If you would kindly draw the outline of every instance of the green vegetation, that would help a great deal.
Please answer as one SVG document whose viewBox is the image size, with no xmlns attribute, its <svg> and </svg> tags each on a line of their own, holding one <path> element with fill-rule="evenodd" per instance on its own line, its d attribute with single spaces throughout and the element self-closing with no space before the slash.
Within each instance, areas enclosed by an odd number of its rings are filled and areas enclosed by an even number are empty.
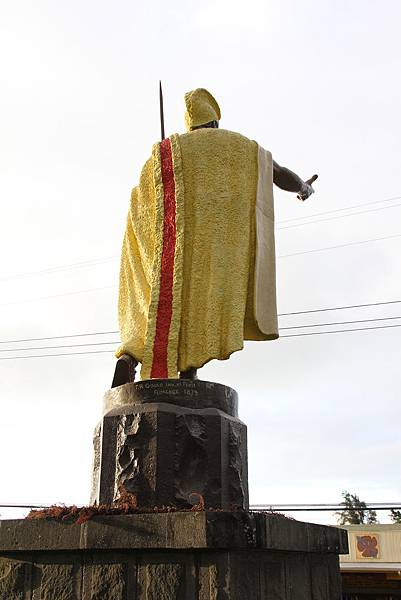
<svg viewBox="0 0 401 600">
<path fill-rule="evenodd" d="M 376 511 L 367 508 L 366 502 L 361 501 L 357 495 L 344 491 L 342 495 L 344 501 L 340 503 L 344 506 L 344 509 L 335 513 L 337 517 L 338 525 L 355 524 L 369 524 L 378 523 L 377 515 Z M 400 523 L 401 521 L 401 511 L 391 511 L 399 513 Z"/>
</svg>

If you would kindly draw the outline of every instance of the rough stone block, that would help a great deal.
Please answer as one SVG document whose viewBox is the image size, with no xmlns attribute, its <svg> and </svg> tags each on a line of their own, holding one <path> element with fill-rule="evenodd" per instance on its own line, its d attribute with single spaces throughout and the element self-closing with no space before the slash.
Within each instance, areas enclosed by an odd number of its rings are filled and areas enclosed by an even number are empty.
<svg viewBox="0 0 401 600">
<path fill-rule="evenodd" d="M 291 549 L 296 550 L 303 550 L 309 543 L 308 531 L 306 523 L 287 519 L 279 515 L 273 515 L 265 521 L 266 525 L 266 539 L 269 546 L 275 548 L 279 548 L 287 550 Z"/>
<path fill-rule="evenodd" d="M 323 560 L 318 555 L 310 556 L 310 562 L 311 578 L 310 576 L 312 591 L 312 600 L 329 600 L 332 598 L 331 591 L 329 587 L 329 574 L 327 560 Z"/>
<path fill-rule="evenodd" d="M 182 598 L 185 600 L 184 592 L 185 584 L 185 570 L 182 564 L 152 564 L 143 565 L 139 568 L 138 585 L 138 600 L 179 600 Z"/>
<path fill-rule="evenodd" d="M 39 566 L 35 565 L 36 575 L 40 575 L 40 583 L 33 593 L 33 600 L 79 600 L 79 588 L 77 591 L 77 582 L 75 574 L 76 569 L 73 564 L 43 564 Z"/>
<path fill-rule="evenodd" d="M 106 550 L 161 549 L 218 549 L 243 550 L 254 549 L 331 554 L 348 553 L 347 538 L 337 533 L 340 543 L 335 547 L 330 543 L 324 548 L 321 544 L 321 537 L 338 528 L 318 525 L 309 530 L 308 524 L 272 514 L 257 513 L 213 511 L 189 512 L 176 512 L 105 516 L 98 516 L 87 522 L 80 525 L 55 522 L 20 520 L 2 522 L 3 527 L 0 531 L 0 554 L 33 551 L 58 550 L 84 550 L 91 551 Z M 31 524 L 35 522 L 35 530 L 42 541 L 43 549 L 32 536 Z M 3 540 L 2 531 L 8 532 L 12 526 L 13 532 L 13 542 L 11 546 L 8 534 Z M 65 535 L 65 545 L 60 541 Z M 295 540 L 292 547 L 289 540 Z M 77 542 L 73 547 L 72 538 Z M 270 531 L 270 535 L 266 537 L 266 531 Z"/>
<path fill-rule="evenodd" d="M 198 567 L 199 600 L 217 600 L 219 591 L 219 583 L 218 579 L 219 571 L 217 564 L 208 562 L 204 560 Z M 223 597 L 220 593 L 220 598 L 224 598 Z"/>
<path fill-rule="evenodd" d="M 4 520 L 0 522 L 0 532 L 1 548 L 10 552 L 21 550 L 21 545 L 26 549 L 46 551 L 46 549 L 57 550 L 66 550 L 76 548 L 80 543 L 80 528 L 71 526 L 65 523 L 42 520 Z"/>
<path fill-rule="evenodd" d="M 328 567 L 328 579 L 329 577 L 328 585 L 332 598 L 341 598 L 342 588 L 341 574 L 340 571 L 339 558 L 338 554 L 334 553 L 326 556 L 327 563 Z M 347 533 L 346 530 L 341 530 L 339 531 Z M 340 553 L 345 553 L 342 549 Z"/>
<path fill-rule="evenodd" d="M 260 557 L 255 553 L 248 555 L 241 551 L 237 551 L 230 554 L 230 561 L 228 577 L 226 575 L 226 586 L 230 600 L 245 600 L 252 597 L 255 592 L 255 584 L 260 595 Z"/>
<path fill-rule="evenodd" d="M 103 564 L 101 565 L 92 565 L 92 572 L 90 596 L 90 600 L 126 600 L 126 582 L 125 565 L 121 564 Z"/>
<path fill-rule="evenodd" d="M 274 561 L 270 560 L 261 560 L 260 579 L 261 595 L 268 600 L 286 600 L 285 582 L 286 584 L 284 564 L 278 560 Z"/>
<path fill-rule="evenodd" d="M 19 562 L 15 560 L 0 558 L 0 600 L 27 600 L 31 598 L 30 589 L 31 589 L 30 582 L 31 565 L 23 562 Z"/>
<path fill-rule="evenodd" d="M 285 598 L 289 600 L 304 600 L 305 598 L 312 599 L 311 581 L 310 576 L 311 576 L 309 558 L 307 554 L 296 552 L 288 554 L 285 566 L 285 579 L 286 583 L 285 590 Z M 324 556 L 322 556 L 323 561 L 324 563 Z"/>
<path fill-rule="evenodd" d="M 169 514 L 155 514 L 133 515 L 135 520 L 127 520 L 126 516 L 117 516 L 111 520 L 107 517 L 98 517 L 82 525 L 82 532 L 80 542 L 81 549 L 93 549 L 97 550 L 106 549 L 111 549 L 116 550 L 120 549 L 169 547 L 168 538 L 169 529 L 167 525 Z"/>
<path fill-rule="evenodd" d="M 0 600 L 309 600 L 340 600 L 340 579 L 338 553 L 348 553 L 347 540 L 337 533 L 337 542 L 333 543 L 333 529 L 325 526 L 312 526 L 274 515 L 221 512 L 217 511 L 94 517 L 93 521 L 81 525 L 54 523 L 50 529 L 44 521 L 38 521 L 36 533 L 40 534 L 45 550 L 41 550 L 25 532 L 32 532 L 29 521 L 3 522 L 0 535 Z M 67 530 L 76 531 L 76 546 L 65 551 L 60 548 L 60 533 L 66 532 L 66 545 L 71 545 L 72 536 Z M 4 545 L 1 533 L 8 530 L 13 523 L 13 550 L 9 550 L 10 540 L 7 536 Z"/>
<path fill-rule="evenodd" d="M 151 380 L 137 383 L 130 383 L 111 390 L 105 395 L 105 413 L 101 425 L 95 430 L 92 502 L 110 504 L 119 498 L 123 490 L 135 495 L 140 506 L 147 507 L 173 506 L 177 508 L 187 508 L 204 501 L 206 507 L 225 509 L 248 509 L 247 454 L 246 426 L 237 418 L 237 396 L 235 391 L 223 385 L 204 381 L 176 380 Z"/>
</svg>

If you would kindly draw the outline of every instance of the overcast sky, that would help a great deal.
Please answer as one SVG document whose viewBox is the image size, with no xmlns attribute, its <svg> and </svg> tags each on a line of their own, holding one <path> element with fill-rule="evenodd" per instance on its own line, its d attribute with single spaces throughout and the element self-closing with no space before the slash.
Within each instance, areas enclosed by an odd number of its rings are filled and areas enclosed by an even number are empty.
<svg viewBox="0 0 401 600">
<path fill-rule="evenodd" d="M 276 188 L 279 313 L 401 300 L 400 237 L 358 244 L 354 242 L 401 235 L 400 131 L 401 3 L 397 0 L 219 0 L 154 2 L 117 0 L 83 0 L 55 1 L 0 0 L 1 93 L 0 98 L 0 371 L 1 393 L 0 450 L 0 503 L 88 503 L 92 451 L 92 431 L 101 414 L 102 396 L 111 383 L 115 360 L 112 353 L 8 360 L 4 358 L 44 354 L 38 347 L 116 341 L 118 334 L 11 344 L 4 341 L 117 330 L 117 291 L 119 256 L 131 188 L 137 183 L 140 169 L 160 135 L 157 90 L 159 77 L 164 83 L 166 133 L 183 132 L 184 92 L 197 87 L 207 87 L 221 104 L 221 127 L 241 132 L 271 151 L 276 160 L 307 178 L 317 172 L 316 193 L 305 205 Z M 275 342 L 249 343 L 228 361 L 211 363 L 199 372 L 201 378 L 232 385 L 240 393 L 240 416 L 248 426 L 251 503 L 340 502 L 342 490 L 350 490 L 369 502 L 401 501 L 399 462 L 401 453 L 400 352 L 401 327 L 367 331 L 286 338 Z M 374 307 L 281 317 L 280 327 L 393 317 L 397 319 L 353 325 L 357 327 L 401 324 L 401 303 Z M 50 349 L 49 353 L 113 349 L 113 345 Z M 331 518 L 323 513 L 299 517 L 324 522 Z M 359 208 L 313 217 L 317 214 L 362 204 Z M 319 329 L 346 329 L 350 324 Z M 291 332 L 315 332 L 315 327 Z M 19 352 L 9 348 L 34 348 Z"/>
</svg>

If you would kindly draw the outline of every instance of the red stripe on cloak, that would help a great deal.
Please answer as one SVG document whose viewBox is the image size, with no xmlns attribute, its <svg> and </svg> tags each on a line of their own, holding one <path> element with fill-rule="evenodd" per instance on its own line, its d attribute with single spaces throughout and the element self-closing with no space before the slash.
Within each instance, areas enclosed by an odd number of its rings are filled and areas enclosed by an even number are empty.
<svg viewBox="0 0 401 600">
<path fill-rule="evenodd" d="M 168 138 L 161 142 L 160 147 L 162 180 L 163 184 L 164 217 L 163 228 L 163 242 L 160 280 L 159 299 L 157 312 L 155 336 L 153 346 L 153 359 L 151 371 L 151 378 L 168 378 L 168 343 L 172 314 L 173 288 L 174 264 L 176 240 L 176 204 L 174 170 L 173 166 L 171 142 Z"/>
</svg>

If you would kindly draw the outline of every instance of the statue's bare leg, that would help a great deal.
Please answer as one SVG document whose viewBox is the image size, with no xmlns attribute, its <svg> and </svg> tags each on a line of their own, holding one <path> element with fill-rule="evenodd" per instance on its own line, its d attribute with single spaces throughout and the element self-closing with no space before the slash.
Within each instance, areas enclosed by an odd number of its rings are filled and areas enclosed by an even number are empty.
<svg viewBox="0 0 401 600">
<path fill-rule="evenodd" d="M 131 382 L 135 382 L 135 370 L 138 364 L 134 358 L 127 354 L 123 354 L 117 361 L 114 375 L 111 387 L 114 388 L 125 384 Z"/>
<path fill-rule="evenodd" d="M 180 379 L 189 379 L 193 380 L 198 379 L 197 374 L 197 369 L 192 367 L 188 369 L 180 372 Z"/>
</svg>

